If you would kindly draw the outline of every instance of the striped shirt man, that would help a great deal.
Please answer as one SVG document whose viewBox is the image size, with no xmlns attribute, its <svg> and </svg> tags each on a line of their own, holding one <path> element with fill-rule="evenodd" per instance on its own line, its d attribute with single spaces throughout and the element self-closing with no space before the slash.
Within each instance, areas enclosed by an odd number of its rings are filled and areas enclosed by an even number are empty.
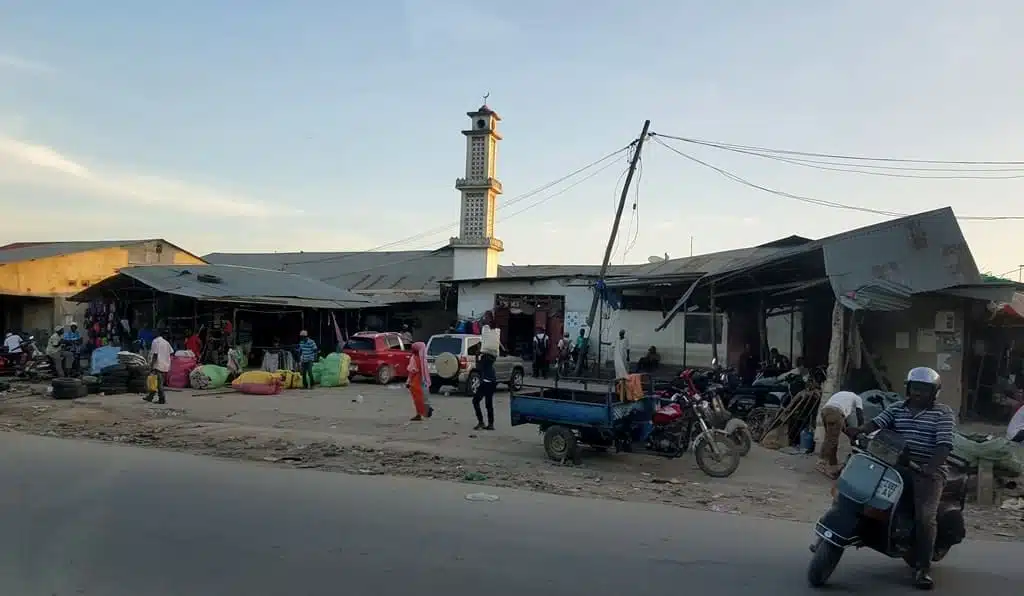
<svg viewBox="0 0 1024 596">
<path fill-rule="evenodd" d="M 953 411 L 945 404 L 936 403 L 927 409 L 915 411 L 908 407 L 908 402 L 904 401 L 891 406 L 873 419 L 872 423 L 880 429 L 889 429 L 903 436 L 906 440 L 911 461 L 923 466 L 927 465 L 933 457 L 938 446 L 945 445 L 952 448 L 955 425 L 955 417 Z"/>
<path fill-rule="evenodd" d="M 309 362 L 315 362 L 318 355 L 318 348 L 316 343 L 308 337 L 304 337 L 299 344 L 300 358 L 300 362 L 304 363 Z"/>
</svg>

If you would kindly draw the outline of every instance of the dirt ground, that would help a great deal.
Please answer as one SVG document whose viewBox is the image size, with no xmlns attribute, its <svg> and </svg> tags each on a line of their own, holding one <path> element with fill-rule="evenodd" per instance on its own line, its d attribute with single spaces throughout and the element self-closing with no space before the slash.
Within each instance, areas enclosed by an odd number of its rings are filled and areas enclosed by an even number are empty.
<svg viewBox="0 0 1024 596">
<path fill-rule="evenodd" d="M 677 506 L 812 522 L 828 506 L 830 482 L 814 471 L 814 457 L 755 447 L 729 479 L 710 479 L 696 467 L 691 454 L 675 460 L 643 455 L 585 452 L 581 466 L 565 465 L 547 460 L 535 426 L 508 427 L 508 394 L 496 397 L 497 431 L 474 431 L 475 419 L 468 397 L 432 395 L 436 414 L 427 422 L 409 422 L 412 406 L 403 387 L 356 383 L 346 388 L 289 391 L 277 396 L 247 396 L 232 392 L 169 391 L 167 406 L 150 405 L 136 395 L 95 396 L 62 402 L 45 397 L 44 389 L 16 386 L 0 396 L 0 430 L 79 439 L 110 441 L 278 465 L 347 473 L 426 477 L 484 485 L 515 487 L 557 494 L 672 504 Z M 1007 509 L 970 507 L 968 518 L 970 536 L 1024 541 L 1024 513 Z"/>
</svg>

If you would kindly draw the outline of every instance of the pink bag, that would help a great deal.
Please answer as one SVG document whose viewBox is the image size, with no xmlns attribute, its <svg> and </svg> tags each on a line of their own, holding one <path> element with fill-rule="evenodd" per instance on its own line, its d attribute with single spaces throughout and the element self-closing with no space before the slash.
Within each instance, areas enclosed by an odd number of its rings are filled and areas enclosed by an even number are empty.
<svg viewBox="0 0 1024 596">
<path fill-rule="evenodd" d="M 166 386 L 173 388 L 188 388 L 190 380 L 189 376 L 192 370 L 199 366 L 196 358 L 172 356 L 171 361 L 170 369 L 166 376 L 165 380 Z"/>
<path fill-rule="evenodd" d="M 234 387 L 238 391 L 244 394 L 257 395 L 272 395 L 281 393 L 282 387 L 278 381 L 272 384 L 256 383 L 241 383 Z"/>
</svg>

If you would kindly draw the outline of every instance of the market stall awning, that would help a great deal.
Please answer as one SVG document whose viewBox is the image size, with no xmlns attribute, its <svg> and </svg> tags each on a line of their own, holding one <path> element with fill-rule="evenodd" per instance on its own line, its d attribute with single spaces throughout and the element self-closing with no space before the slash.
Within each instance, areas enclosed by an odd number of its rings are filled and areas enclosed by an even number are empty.
<svg viewBox="0 0 1024 596">
<path fill-rule="evenodd" d="M 123 287 L 126 282 L 148 287 L 158 292 L 193 298 L 200 301 L 259 304 L 328 309 L 355 309 L 379 306 L 372 298 L 341 289 L 321 281 L 288 272 L 228 265 L 154 265 L 123 268 L 117 274 L 71 297 L 72 301 L 85 302 L 102 297 L 106 291 Z"/>
</svg>

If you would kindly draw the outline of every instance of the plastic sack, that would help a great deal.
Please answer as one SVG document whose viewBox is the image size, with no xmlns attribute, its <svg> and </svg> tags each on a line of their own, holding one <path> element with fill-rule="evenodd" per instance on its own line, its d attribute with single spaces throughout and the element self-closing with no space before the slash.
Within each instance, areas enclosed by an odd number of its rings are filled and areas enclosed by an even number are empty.
<svg viewBox="0 0 1024 596">
<path fill-rule="evenodd" d="M 146 388 L 148 393 L 152 394 L 158 392 L 158 378 L 156 374 L 149 374 L 146 379 Z"/>
<path fill-rule="evenodd" d="M 209 380 L 208 389 L 218 389 L 225 386 L 229 373 L 228 369 L 226 367 L 209 364 L 198 367 Z"/>
<path fill-rule="evenodd" d="M 111 346 L 105 346 L 96 349 L 92 352 L 90 362 L 90 374 L 95 375 L 100 374 L 103 368 L 114 365 L 119 363 L 118 355 L 122 348 Z"/>
<path fill-rule="evenodd" d="M 1003 437 L 988 438 L 984 435 L 963 435 L 959 433 L 954 433 L 954 442 L 953 454 L 967 461 L 970 466 L 976 465 L 979 459 L 991 460 L 993 464 L 993 471 L 997 476 L 1008 477 L 1019 477 L 1024 471 L 1024 467 L 1017 457 L 1017 450 L 1009 440 Z"/>
<path fill-rule="evenodd" d="M 190 388 L 204 390 L 210 388 L 210 378 L 206 375 L 201 367 L 196 367 L 190 372 L 189 379 Z"/>
<path fill-rule="evenodd" d="M 321 360 L 315 363 L 314 363 L 311 370 L 313 378 L 314 384 L 319 385 L 322 383 L 323 376 L 326 364 Z"/>
<path fill-rule="evenodd" d="M 280 381 L 276 374 L 271 372 L 254 370 L 241 373 L 232 383 L 232 386 L 236 388 L 243 384 L 262 384 L 267 385 L 276 384 L 280 384 Z"/>
<path fill-rule="evenodd" d="M 275 377 L 275 382 L 270 384 L 262 383 L 232 383 L 233 388 L 244 394 L 255 395 L 270 395 L 279 394 L 282 389 L 281 385 Z"/>
<path fill-rule="evenodd" d="M 349 383 L 349 372 L 351 360 L 348 355 L 341 353 L 332 353 L 324 357 L 321 362 L 323 367 L 320 385 L 324 387 L 336 387 L 347 386 Z"/>
<path fill-rule="evenodd" d="M 170 369 L 166 376 L 166 386 L 173 388 L 188 388 L 190 380 L 189 376 L 192 370 L 196 368 L 198 364 L 195 358 L 181 357 L 173 356 L 171 359 Z"/>
<path fill-rule="evenodd" d="M 293 389 L 302 387 L 302 381 L 301 374 L 293 371 L 283 370 L 279 370 L 274 374 L 277 374 L 281 381 L 282 389 Z"/>
<path fill-rule="evenodd" d="M 499 357 L 500 341 L 500 329 L 491 327 L 484 325 L 481 331 L 481 345 L 480 352 L 484 354 L 490 354 L 495 357 Z"/>
</svg>

